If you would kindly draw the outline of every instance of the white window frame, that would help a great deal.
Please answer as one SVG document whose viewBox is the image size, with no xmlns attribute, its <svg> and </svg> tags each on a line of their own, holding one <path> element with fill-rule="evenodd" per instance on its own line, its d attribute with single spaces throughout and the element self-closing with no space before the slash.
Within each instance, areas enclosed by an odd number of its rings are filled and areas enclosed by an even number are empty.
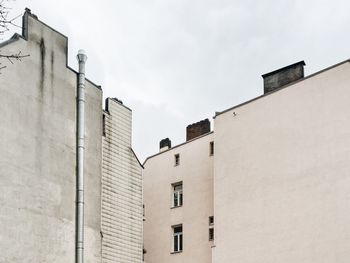
<svg viewBox="0 0 350 263">
<path fill-rule="evenodd" d="M 173 251 L 171 251 L 175 253 L 182 252 L 183 250 L 183 227 L 181 223 L 180 225 L 178 225 L 172 226 L 173 238 L 173 243 L 172 248 L 173 246 Z M 179 227 L 181 227 L 181 232 L 176 232 L 175 234 L 175 229 Z"/>
<path fill-rule="evenodd" d="M 172 184 L 172 193 L 173 199 L 172 201 L 173 207 L 181 207 L 183 204 L 183 183 L 181 182 L 177 182 L 179 183 Z M 180 187 L 181 185 L 181 189 L 175 189 L 179 187 Z"/>
</svg>

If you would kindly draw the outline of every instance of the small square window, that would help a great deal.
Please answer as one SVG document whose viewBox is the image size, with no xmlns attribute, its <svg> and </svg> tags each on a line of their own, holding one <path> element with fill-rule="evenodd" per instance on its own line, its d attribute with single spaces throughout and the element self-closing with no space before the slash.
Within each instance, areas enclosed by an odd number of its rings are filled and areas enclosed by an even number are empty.
<svg viewBox="0 0 350 263">
<path fill-rule="evenodd" d="M 215 240 L 214 239 L 214 228 L 209 228 L 209 241 Z"/>
<path fill-rule="evenodd" d="M 214 216 L 210 216 L 209 219 L 209 225 L 213 225 L 214 223 Z"/>
<path fill-rule="evenodd" d="M 212 142 L 214 141 L 210 142 L 209 146 L 209 150 L 210 156 L 214 155 L 214 142 Z"/>
<path fill-rule="evenodd" d="M 180 155 L 179 154 L 175 154 L 174 159 L 175 163 L 175 167 L 176 166 L 180 164 Z"/>
<path fill-rule="evenodd" d="M 181 252 L 183 249 L 183 232 L 182 225 L 172 226 L 173 232 L 173 252 Z"/>
</svg>

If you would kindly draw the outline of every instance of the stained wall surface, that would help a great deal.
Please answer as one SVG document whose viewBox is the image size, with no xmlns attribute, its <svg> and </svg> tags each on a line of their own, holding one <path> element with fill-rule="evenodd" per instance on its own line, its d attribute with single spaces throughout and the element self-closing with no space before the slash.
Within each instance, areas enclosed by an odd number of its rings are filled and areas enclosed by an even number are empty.
<svg viewBox="0 0 350 263">
<path fill-rule="evenodd" d="M 0 224 L 2 228 L 0 235 L 0 262 L 52 262 L 73 263 L 75 256 L 75 203 L 76 169 L 76 99 L 77 73 L 67 67 L 67 38 L 41 22 L 28 12 L 24 16 L 24 36 L 9 41 L 1 46 L 1 51 L 7 53 L 20 51 L 31 56 L 2 70 L 0 78 L 0 135 L 0 208 Z M 88 81 L 86 85 L 86 128 L 85 175 L 85 262 L 101 262 L 100 210 L 101 204 L 101 154 L 102 90 Z"/>
<path fill-rule="evenodd" d="M 102 169 L 102 203 L 101 220 L 102 246 L 102 263 L 114 262 L 123 263 L 142 263 L 143 243 L 142 237 L 143 223 L 142 173 L 142 169 L 131 147 L 132 111 L 115 99 L 108 98 L 104 115 L 104 125 Z"/>
<path fill-rule="evenodd" d="M 345 263 L 349 261 L 350 253 L 350 191 L 350 113 L 349 109 L 350 87 L 350 63 L 346 62 L 261 98 L 237 107 L 215 117 L 214 195 L 215 225 L 215 249 L 213 249 L 213 263 L 228 263 L 232 262 L 251 263 L 291 262 L 307 263 L 311 262 L 326 263 L 332 262 Z"/>
</svg>

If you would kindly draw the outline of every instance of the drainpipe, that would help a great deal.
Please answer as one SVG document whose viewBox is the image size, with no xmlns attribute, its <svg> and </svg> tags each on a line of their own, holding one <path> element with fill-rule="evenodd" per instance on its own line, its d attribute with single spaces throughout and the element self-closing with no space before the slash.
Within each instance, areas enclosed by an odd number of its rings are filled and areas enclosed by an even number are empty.
<svg viewBox="0 0 350 263">
<path fill-rule="evenodd" d="M 76 190 L 76 255 L 76 263 L 84 263 L 84 153 L 85 147 L 84 143 L 85 123 L 85 64 L 87 57 L 83 50 L 79 50 L 77 57 L 79 64 L 78 86 L 77 93 L 77 167 Z"/>
</svg>

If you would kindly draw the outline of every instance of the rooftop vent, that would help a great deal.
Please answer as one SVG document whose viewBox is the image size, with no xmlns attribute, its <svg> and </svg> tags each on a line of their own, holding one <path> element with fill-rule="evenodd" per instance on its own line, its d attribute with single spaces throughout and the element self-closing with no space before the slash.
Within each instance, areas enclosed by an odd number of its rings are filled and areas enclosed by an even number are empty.
<svg viewBox="0 0 350 263">
<path fill-rule="evenodd" d="M 201 121 L 187 126 L 186 133 L 186 141 L 188 141 L 195 138 L 210 132 L 210 121 L 207 119 Z"/>
<path fill-rule="evenodd" d="M 304 78 L 304 70 L 305 62 L 301 61 L 290 65 L 274 71 L 263 75 L 262 76 L 264 80 L 264 94 L 271 92 L 284 86 L 291 83 L 301 79 Z"/>
</svg>

